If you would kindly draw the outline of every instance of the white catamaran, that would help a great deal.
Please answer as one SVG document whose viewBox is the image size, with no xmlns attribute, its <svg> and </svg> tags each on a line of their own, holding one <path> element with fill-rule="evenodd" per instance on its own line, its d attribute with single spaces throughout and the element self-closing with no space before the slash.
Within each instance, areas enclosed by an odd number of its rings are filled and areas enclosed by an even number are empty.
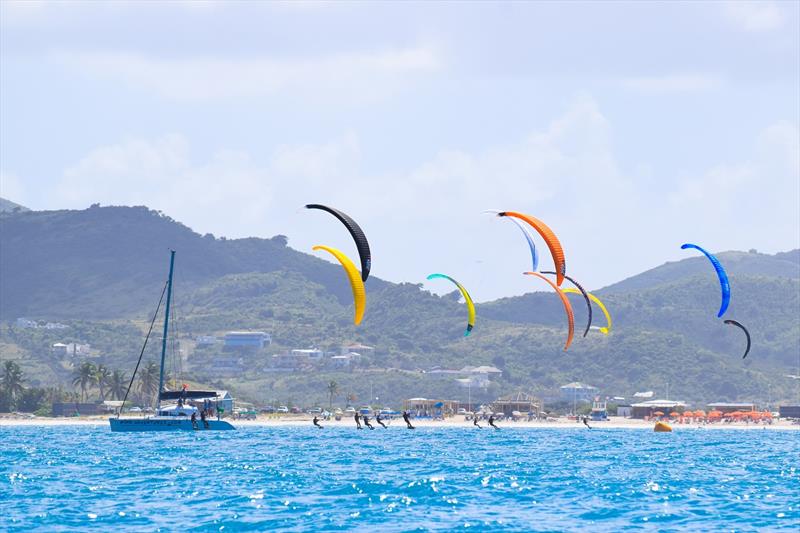
<svg viewBox="0 0 800 533">
<path fill-rule="evenodd" d="M 183 390 L 173 391 L 165 390 L 164 383 L 165 359 L 166 355 L 175 253 L 173 249 L 170 256 L 169 274 L 165 289 L 166 293 L 166 303 L 162 342 L 158 396 L 155 415 L 141 418 L 121 418 L 120 413 L 109 419 L 111 430 L 117 432 L 147 431 L 214 430 L 233 430 L 236 428 L 228 422 L 209 415 L 212 406 L 216 407 L 217 391 L 190 390 L 184 386 Z M 147 342 L 158 312 L 157 308 L 125 397 L 126 400 L 133 383 Z M 162 401 L 176 402 L 162 406 Z"/>
</svg>

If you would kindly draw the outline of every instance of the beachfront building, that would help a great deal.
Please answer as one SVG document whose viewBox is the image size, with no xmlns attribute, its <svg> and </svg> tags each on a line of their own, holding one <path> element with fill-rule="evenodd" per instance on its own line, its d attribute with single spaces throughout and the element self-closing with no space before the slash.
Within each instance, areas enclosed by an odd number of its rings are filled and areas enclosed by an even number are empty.
<svg viewBox="0 0 800 533">
<path fill-rule="evenodd" d="M 518 393 L 499 398 L 490 404 L 491 410 L 495 413 L 501 413 L 506 417 L 518 418 L 521 417 L 534 417 L 538 418 L 542 410 L 542 402 L 537 398 L 529 394 L 520 392 Z"/>
<path fill-rule="evenodd" d="M 623 417 L 632 417 L 632 406 L 629 404 L 618 404 L 617 407 L 616 416 Z"/>
<path fill-rule="evenodd" d="M 667 416 L 672 412 L 677 412 L 682 413 L 686 407 L 686 403 L 681 401 L 661 400 L 651 400 L 644 402 L 636 403 L 632 404 L 632 418 L 638 418 L 640 419 L 656 417 Z"/>
<path fill-rule="evenodd" d="M 756 404 L 751 402 L 734 403 L 726 402 L 716 402 L 708 404 L 708 411 L 716 410 L 725 415 L 734 412 L 752 412 L 756 411 Z"/>
<path fill-rule="evenodd" d="M 779 415 L 781 418 L 796 419 L 800 419 L 800 405 L 783 405 L 779 407 Z"/>
<path fill-rule="evenodd" d="M 455 414 L 459 406 L 459 402 L 454 400 L 431 399 L 423 398 L 412 398 L 403 401 L 403 410 L 407 411 L 415 417 L 424 418 L 442 418 Z"/>
<path fill-rule="evenodd" d="M 260 350 L 265 346 L 271 344 L 271 336 L 267 333 L 259 331 L 232 331 L 226 333 L 224 337 L 224 348 L 236 350 Z"/>
<path fill-rule="evenodd" d="M 571 403 L 578 403 L 576 402 L 588 403 L 592 402 L 599 392 L 599 388 L 579 382 L 573 382 L 560 387 L 560 397 L 561 401 Z"/>
</svg>

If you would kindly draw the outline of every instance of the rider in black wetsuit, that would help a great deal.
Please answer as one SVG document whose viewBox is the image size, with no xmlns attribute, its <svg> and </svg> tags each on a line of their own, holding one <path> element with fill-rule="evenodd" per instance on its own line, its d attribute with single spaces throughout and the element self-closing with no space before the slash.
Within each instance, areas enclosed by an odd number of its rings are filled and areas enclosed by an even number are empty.
<svg viewBox="0 0 800 533">
<path fill-rule="evenodd" d="M 479 428 L 481 428 L 483 427 L 479 425 L 478 421 L 478 417 L 477 415 L 473 415 L 473 425 Z"/>
<path fill-rule="evenodd" d="M 402 416 L 407 425 L 407 429 L 415 429 L 415 428 L 411 423 L 409 417 L 409 415 L 407 411 L 403 411 L 403 412 Z"/>
<path fill-rule="evenodd" d="M 376 416 L 376 422 L 384 428 L 388 428 L 387 427 L 383 422 L 381 419 L 380 411 Z"/>
<path fill-rule="evenodd" d="M 360 416 L 358 412 L 356 412 L 354 416 L 354 419 L 356 423 L 357 427 L 359 430 L 363 429 L 360 422 Z"/>
<path fill-rule="evenodd" d="M 494 423 L 494 416 L 492 415 L 490 415 L 488 421 L 489 425 L 496 429 L 500 429 Z"/>
<path fill-rule="evenodd" d="M 587 417 L 583 417 L 583 423 L 587 428 L 592 429 L 588 422 L 588 418 Z"/>
<path fill-rule="evenodd" d="M 313 422 L 314 426 L 319 427 L 317 428 L 322 428 L 324 427 L 319 424 L 319 420 L 317 416 L 315 415 L 312 422 Z"/>
<path fill-rule="evenodd" d="M 369 422 L 368 416 L 364 415 L 362 415 L 362 416 L 365 426 L 372 430 L 374 430 L 374 428 Z"/>
</svg>

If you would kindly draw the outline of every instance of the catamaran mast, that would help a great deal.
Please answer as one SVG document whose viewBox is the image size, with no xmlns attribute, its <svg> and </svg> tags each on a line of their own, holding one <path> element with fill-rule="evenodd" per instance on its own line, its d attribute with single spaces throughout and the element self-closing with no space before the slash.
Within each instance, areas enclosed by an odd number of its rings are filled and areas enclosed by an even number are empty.
<svg viewBox="0 0 800 533">
<path fill-rule="evenodd" d="M 171 250 L 169 274 L 167 288 L 167 297 L 165 311 L 165 317 L 163 330 L 161 355 L 160 372 L 157 404 L 156 408 L 156 412 L 160 411 L 161 394 L 164 389 L 164 370 L 168 332 L 169 317 L 171 298 L 175 252 L 176 251 Z"/>
</svg>

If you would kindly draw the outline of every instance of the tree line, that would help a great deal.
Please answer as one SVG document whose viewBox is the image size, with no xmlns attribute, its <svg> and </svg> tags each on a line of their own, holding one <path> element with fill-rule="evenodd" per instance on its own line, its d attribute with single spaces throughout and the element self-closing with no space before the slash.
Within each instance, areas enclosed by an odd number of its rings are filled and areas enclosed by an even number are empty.
<svg viewBox="0 0 800 533">
<path fill-rule="evenodd" d="M 74 390 L 65 390 L 60 387 L 27 387 L 24 373 L 17 363 L 11 360 L 3 362 L 0 378 L 0 412 L 22 411 L 45 415 L 50 414 L 52 403 L 63 402 L 75 402 L 85 403 L 93 401 L 124 400 L 129 385 L 130 379 L 124 371 L 111 369 L 104 365 L 85 361 L 75 368 L 71 384 Z M 132 388 L 132 400 L 143 404 L 157 394 L 159 382 L 159 367 L 151 360 L 140 368 L 137 379 Z"/>
</svg>

